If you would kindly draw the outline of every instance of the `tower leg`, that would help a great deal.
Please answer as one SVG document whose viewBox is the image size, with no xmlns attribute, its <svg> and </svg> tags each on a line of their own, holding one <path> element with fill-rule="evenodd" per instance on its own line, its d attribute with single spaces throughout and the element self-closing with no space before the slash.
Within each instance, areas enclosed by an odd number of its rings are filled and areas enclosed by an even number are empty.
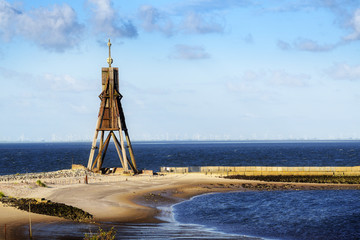
<svg viewBox="0 0 360 240">
<path fill-rule="evenodd" d="M 133 168 L 135 169 L 134 172 L 138 172 L 136 164 L 135 159 L 133 152 L 132 146 L 131 143 L 130 138 L 127 131 L 125 131 L 125 135 L 128 146 L 130 156 Z"/>
<path fill-rule="evenodd" d="M 101 133 L 100 141 L 99 148 L 101 148 L 104 143 L 104 135 L 105 131 L 102 130 Z"/>
<path fill-rule="evenodd" d="M 89 158 L 87 168 L 90 170 L 92 170 L 93 160 L 96 147 L 96 143 L 98 135 L 98 129 L 100 125 L 101 121 L 101 114 L 98 118 L 95 130 L 94 138 L 93 140 L 91 149 Z M 103 114 L 103 111 L 102 112 Z"/>
<path fill-rule="evenodd" d="M 98 132 L 96 129 L 94 138 L 93 140 L 91 149 L 89 158 L 87 168 L 90 170 L 92 170 L 92 165 L 95 151 L 96 147 L 97 135 L 98 137 Z"/>
<path fill-rule="evenodd" d="M 108 136 L 105 143 L 104 142 L 105 147 L 104 145 L 104 150 L 100 157 L 98 161 L 98 167 L 96 167 L 100 170 L 102 166 L 103 162 L 104 157 L 105 158 L 107 151 L 107 149 L 109 145 L 112 131 L 111 131 Z"/>
<path fill-rule="evenodd" d="M 120 138 L 120 144 L 122 152 L 123 159 L 124 165 L 124 170 L 126 171 L 130 170 L 128 168 L 128 162 L 126 154 L 126 150 L 124 144 L 124 138 L 122 134 L 122 133 L 121 129 L 119 132 Z"/>
<path fill-rule="evenodd" d="M 120 129 L 119 130 L 120 144 L 122 152 L 124 164 L 124 170 L 126 171 L 130 170 L 128 168 L 128 162 L 126 154 L 126 150 L 124 144 L 124 137 L 123 137 L 121 121 L 120 117 L 117 118 L 118 122 L 118 125 Z"/>
<path fill-rule="evenodd" d="M 119 142 L 114 133 L 112 131 L 112 135 L 114 142 L 114 144 L 116 148 L 119 158 L 123 168 L 125 168 L 124 165 L 125 165 L 122 157 L 122 153 L 120 151 L 120 147 L 121 147 Z"/>
<path fill-rule="evenodd" d="M 98 171 L 99 170 L 100 170 L 102 163 L 104 147 L 106 147 L 105 151 L 106 151 L 108 143 L 109 143 L 111 134 L 109 132 L 109 134 L 106 139 L 104 144 L 99 149 L 98 154 L 90 169 L 92 170 L 94 169 L 96 164 L 97 164 Z"/>
</svg>

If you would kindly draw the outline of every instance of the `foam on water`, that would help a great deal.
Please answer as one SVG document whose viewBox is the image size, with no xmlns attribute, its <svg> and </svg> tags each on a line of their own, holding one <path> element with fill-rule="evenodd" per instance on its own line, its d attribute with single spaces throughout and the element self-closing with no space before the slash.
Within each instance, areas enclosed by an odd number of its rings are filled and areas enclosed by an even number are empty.
<svg viewBox="0 0 360 240">
<path fill-rule="evenodd" d="M 156 227 L 159 227 L 164 231 L 169 233 L 169 236 L 174 233 L 178 232 L 178 236 L 174 235 L 173 238 L 193 238 L 218 239 L 255 239 L 253 238 L 242 235 L 222 232 L 212 227 L 206 226 L 200 224 L 190 223 L 181 223 L 175 219 L 174 208 L 176 204 L 171 206 L 163 206 L 156 208 L 161 211 L 157 218 L 165 222 L 160 224 Z"/>
</svg>

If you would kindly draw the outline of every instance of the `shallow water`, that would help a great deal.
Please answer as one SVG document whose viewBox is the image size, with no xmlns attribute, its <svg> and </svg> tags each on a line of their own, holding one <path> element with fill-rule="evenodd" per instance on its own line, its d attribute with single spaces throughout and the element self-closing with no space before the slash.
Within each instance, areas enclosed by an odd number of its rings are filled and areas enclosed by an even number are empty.
<svg viewBox="0 0 360 240">
<path fill-rule="evenodd" d="M 360 239 L 360 191 L 356 190 L 325 190 L 321 191 L 281 191 L 259 192 L 243 192 L 215 194 L 209 194 L 192 198 L 191 200 L 180 203 L 174 206 L 175 219 L 180 222 L 189 224 L 196 223 L 200 223 L 206 227 L 210 227 L 222 232 L 274 239 Z"/>
<path fill-rule="evenodd" d="M 50 235 L 52 240 L 82 240 L 86 234 L 97 232 L 99 227 L 106 231 L 110 230 L 112 226 L 116 231 L 116 239 L 239 239 L 250 240 L 257 239 L 234 234 L 228 234 L 214 231 L 214 230 L 195 224 L 183 224 L 172 222 L 168 223 L 155 223 L 133 224 L 118 224 L 112 223 L 96 225 L 94 224 L 68 223 L 38 224 L 34 224 L 32 228 L 33 232 L 33 239 L 40 240 L 48 240 Z M 28 226 L 24 226 L 22 232 L 26 234 L 21 237 L 26 237 L 28 230 Z"/>
</svg>

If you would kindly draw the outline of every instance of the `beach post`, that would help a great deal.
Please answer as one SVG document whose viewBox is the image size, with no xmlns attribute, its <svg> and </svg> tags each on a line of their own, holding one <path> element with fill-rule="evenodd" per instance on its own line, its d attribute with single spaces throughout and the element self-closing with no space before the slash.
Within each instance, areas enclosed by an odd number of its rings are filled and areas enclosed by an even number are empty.
<svg viewBox="0 0 360 240">
<path fill-rule="evenodd" d="M 30 200 L 29 202 L 29 236 L 31 240 L 32 238 L 32 230 L 31 221 L 31 217 L 30 212 L 31 214 Z"/>
<path fill-rule="evenodd" d="M 128 172 L 130 168 L 134 173 L 138 173 L 134 155 L 127 127 L 125 121 L 125 117 L 121 103 L 122 96 L 119 91 L 119 75 L 117 67 L 112 67 L 113 60 L 111 57 L 111 45 L 110 38 L 108 42 L 109 52 L 109 56 L 106 60 L 110 67 L 102 67 L 102 91 L 99 97 L 101 101 L 96 127 L 88 162 L 87 168 L 92 171 L 96 172 L 100 172 L 111 138 L 112 139 L 116 148 L 120 162 L 125 172 Z M 100 141 L 98 146 L 97 143 L 99 132 L 100 134 Z M 128 159 L 127 152 L 129 153 L 131 159 Z M 104 139 L 105 133 L 108 134 L 105 140 Z M 115 133 L 118 133 L 119 137 L 117 137 Z M 98 154 L 95 156 L 95 151 Z M 125 147 L 125 140 L 127 145 Z"/>
</svg>

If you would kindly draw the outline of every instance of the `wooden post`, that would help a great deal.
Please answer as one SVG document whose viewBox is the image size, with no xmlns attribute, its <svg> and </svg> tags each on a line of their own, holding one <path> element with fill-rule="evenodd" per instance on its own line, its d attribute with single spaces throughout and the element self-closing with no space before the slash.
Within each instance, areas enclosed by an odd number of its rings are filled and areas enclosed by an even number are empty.
<svg viewBox="0 0 360 240">
<path fill-rule="evenodd" d="M 105 143 L 104 151 L 101 157 L 100 158 L 100 162 L 99 160 L 98 166 L 99 170 L 101 169 L 103 162 L 104 157 L 105 159 L 106 153 L 109 145 L 111 133 L 111 131 L 108 136 L 107 141 Z"/>
<path fill-rule="evenodd" d="M 125 165 L 123 159 L 122 160 L 122 155 L 119 148 L 120 146 L 120 144 L 114 133 L 112 131 L 112 135 L 114 143 L 115 146 L 120 160 L 123 167 Z"/>
<path fill-rule="evenodd" d="M 104 131 L 101 131 L 100 143 L 99 148 L 101 148 L 104 142 Z"/>
<path fill-rule="evenodd" d="M 137 168 L 134 155 L 130 139 L 128 134 L 126 130 L 125 133 L 125 134 L 129 150 L 131 160 L 133 165 L 136 170 Z"/>
<path fill-rule="evenodd" d="M 126 154 L 126 150 L 124 144 L 124 139 L 122 134 L 121 123 L 120 118 L 118 118 L 119 125 L 120 131 L 119 129 L 120 144 L 122 152 L 123 160 L 124 164 L 123 166 L 125 171 L 128 171 L 128 163 Z"/>
<path fill-rule="evenodd" d="M 30 216 L 31 211 L 30 202 L 29 203 L 29 236 L 31 240 L 32 238 L 32 233 L 31 218 L 31 214 Z"/>
<path fill-rule="evenodd" d="M 91 169 L 92 164 L 93 160 L 96 147 L 96 143 L 98 134 L 98 131 L 95 131 L 95 135 L 93 139 L 92 145 L 89 158 L 88 163 L 88 164 L 87 168 L 90 169 Z M 98 126 L 100 122 L 99 119 L 97 124 Z"/>
<path fill-rule="evenodd" d="M 99 170 L 100 170 L 99 159 L 101 159 L 103 154 L 104 146 L 106 146 L 108 142 L 110 139 L 110 134 L 109 134 L 105 141 L 105 142 L 99 150 L 98 155 L 95 160 L 91 168 L 92 169 L 94 169 L 95 165 L 96 164 L 97 164 L 97 168 L 99 168 Z"/>
</svg>

